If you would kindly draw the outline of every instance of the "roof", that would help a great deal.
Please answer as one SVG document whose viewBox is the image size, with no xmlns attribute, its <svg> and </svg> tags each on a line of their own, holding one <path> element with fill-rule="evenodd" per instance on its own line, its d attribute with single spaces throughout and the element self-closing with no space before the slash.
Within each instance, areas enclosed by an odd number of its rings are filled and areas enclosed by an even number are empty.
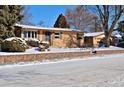
<svg viewBox="0 0 124 93">
<path fill-rule="evenodd" d="M 25 29 L 29 28 L 30 29 L 40 30 L 44 29 L 42 30 L 48 30 L 61 31 L 70 31 L 77 32 L 75 31 L 82 32 L 79 30 L 74 29 L 62 28 L 56 28 L 44 27 L 35 26 L 27 25 L 20 24 L 16 24 L 14 25 L 22 28 L 27 28 Z"/>
<path fill-rule="evenodd" d="M 121 38 L 123 37 L 119 34 L 118 34 L 116 35 L 115 36 L 115 37 L 120 38 Z"/>
<path fill-rule="evenodd" d="M 90 33 L 84 33 L 84 37 L 94 37 L 104 34 L 104 32 L 94 32 Z"/>
</svg>

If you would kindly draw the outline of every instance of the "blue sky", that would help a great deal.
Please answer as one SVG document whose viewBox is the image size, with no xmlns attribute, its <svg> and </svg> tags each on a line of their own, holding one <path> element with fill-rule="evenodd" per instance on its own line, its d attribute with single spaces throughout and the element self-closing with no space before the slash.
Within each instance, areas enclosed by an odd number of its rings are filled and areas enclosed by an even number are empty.
<svg viewBox="0 0 124 93">
<path fill-rule="evenodd" d="M 26 7 L 30 8 L 28 10 L 32 15 L 32 22 L 36 24 L 38 24 L 40 20 L 43 20 L 44 22 L 44 26 L 51 27 L 53 26 L 58 16 L 58 15 L 62 13 L 63 14 L 65 14 L 66 8 L 73 8 L 76 6 L 72 5 L 31 5 Z"/>
</svg>

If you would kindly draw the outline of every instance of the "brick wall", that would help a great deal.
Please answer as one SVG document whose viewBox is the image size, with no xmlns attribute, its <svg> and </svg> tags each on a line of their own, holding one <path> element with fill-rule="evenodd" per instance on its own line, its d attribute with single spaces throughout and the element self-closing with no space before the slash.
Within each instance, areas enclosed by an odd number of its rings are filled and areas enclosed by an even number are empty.
<svg viewBox="0 0 124 93">
<path fill-rule="evenodd" d="M 91 51 L 86 51 L 88 52 L 69 52 L 55 53 L 46 53 L 36 54 L 32 54 L 18 55 L 5 55 L 7 56 L 3 55 L 4 56 L 0 55 L 0 64 L 8 64 L 9 62 L 9 64 L 13 63 L 22 62 L 27 62 L 36 61 L 49 60 L 62 59 L 69 58 L 84 57 L 89 56 L 93 56 L 95 55 L 89 52 Z M 124 53 L 124 50 L 108 50 L 104 51 L 97 51 L 96 55 L 109 54 Z"/>
</svg>

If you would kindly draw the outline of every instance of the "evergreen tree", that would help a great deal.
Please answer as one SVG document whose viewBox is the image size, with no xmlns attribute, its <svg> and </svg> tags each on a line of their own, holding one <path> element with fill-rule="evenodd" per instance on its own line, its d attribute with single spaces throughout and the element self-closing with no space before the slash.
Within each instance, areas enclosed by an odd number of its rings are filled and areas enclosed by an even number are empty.
<svg viewBox="0 0 124 93">
<path fill-rule="evenodd" d="M 70 28 L 70 27 L 67 22 L 65 16 L 62 14 L 60 14 L 56 21 L 54 25 L 54 27 L 59 28 Z"/>
<path fill-rule="evenodd" d="M 21 15 L 21 12 L 23 8 L 23 6 L 19 5 L 0 5 L 0 38 L 4 39 L 15 36 L 14 34 L 14 30 L 15 28 L 14 27 L 15 23 L 16 23 L 22 19 L 23 15 Z"/>
</svg>

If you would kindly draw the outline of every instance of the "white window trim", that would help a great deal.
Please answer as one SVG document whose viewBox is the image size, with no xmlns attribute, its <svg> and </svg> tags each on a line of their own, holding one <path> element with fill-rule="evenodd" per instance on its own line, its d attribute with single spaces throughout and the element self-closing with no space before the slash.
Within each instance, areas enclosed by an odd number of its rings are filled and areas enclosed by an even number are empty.
<svg viewBox="0 0 124 93">
<path fill-rule="evenodd" d="M 38 33 L 36 31 L 23 31 L 21 35 L 22 38 L 36 38 L 38 37 Z M 30 32 L 30 37 L 27 36 L 29 36 L 29 32 Z M 26 34 L 27 35 L 24 34 L 25 32 Z M 35 34 L 36 32 L 36 36 Z M 35 35 L 32 35 L 33 34 Z M 25 36 L 26 36 L 27 37 L 25 37 Z M 33 36 L 35 37 L 32 37 Z"/>
<path fill-rule="evenodd" d="M 61 37 L 61 32 L 55 32 L 54 35 L 55 40 L 56 39 L 60 39 Z M 57 36 L 56 33 L 59 33 Z M 59 38 L 56 38 L 57 37 Z"/>
</svg>

